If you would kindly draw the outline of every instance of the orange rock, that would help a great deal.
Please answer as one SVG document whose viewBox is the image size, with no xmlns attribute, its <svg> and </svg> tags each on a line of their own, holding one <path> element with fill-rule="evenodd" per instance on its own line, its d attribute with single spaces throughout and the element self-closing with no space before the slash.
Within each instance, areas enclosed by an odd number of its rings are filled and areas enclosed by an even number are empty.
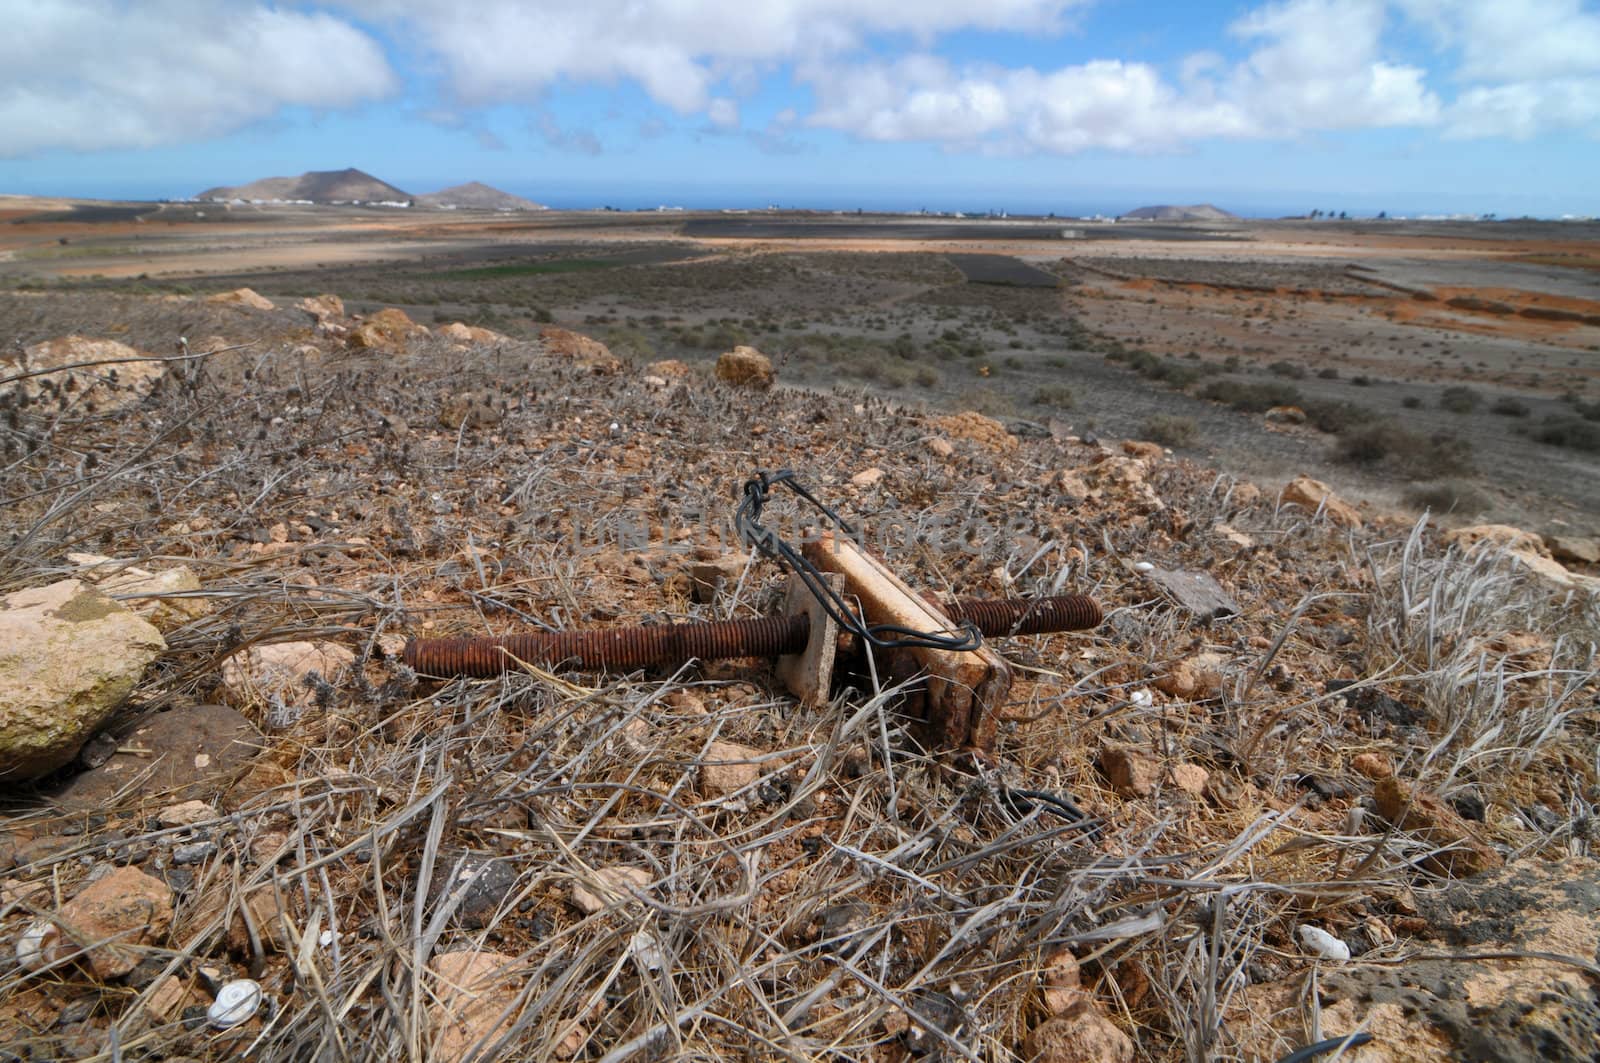
<svg viewBox="0 0 1600 1063">
<path fill-rule="evenodd" d="M 161 943 L 171 925 L 173 916 L 172 891 L 166 884 L 131 866 L 117 868 L 88 886 L 61 908 L 58 921 L 71 939 L 86 948 L 88 964 L 98 978 L 111 979 L 128 973 L 142 960 L 145 947 Z"/>
<path fill-rule="evenodd" d="M 1126 440 L 1121 444 L 1121 448 L 1126 455 L 1139 459 L 1152 460 L 1157 460 L 1165 457 L 1165 449 L 1157 443 L 1144 441 Z"/>
<path fill-rule="evenodd" d="M 1359 529 L 1362 525 L 1362 519 L 1355 508 L 1337 496 L 1327 484 L 1302 475 L 1287 484 L 1280 495 L 1281 501 L 1298 505 L 1314 514 L 1319 508 L 1334 522 Z"/>
<path fill-rule="evenodd" d="M 428 966 L 435 982 L 429 1016 L 433 1042 L 427 1057 L 437 1063 L 460 1063 L 469 1058 L 479 1058 L 477 1052 L 506 1032 L 515 1017 L 513 1005 L 517 997 L 517 987 L 510 983 L 508 974 L 518 963 L 513 957 L 494 952 L 468 949 L 435 956 Z"/>
<path fill-rule="evenodd" d="M 554 356 L 571 360 L 589 367 L 596 373 L 608 375 L 622 371 L 623 364 L 604 343 L 578 333 L 555 326 L 547 326 L 541 329 L 540 335 L 548 352 Z"/>
<path fill-rule="evenodd" d="M 1378 813 L 1399 829 L 1415 833 L 1431 844 L 1446 850 L 1426 857 L 1422 866 L 1435 873 L 1447 877 L 1467 877 L 1504 864 L 1503 858 L 1480 837 L 1473 826 L 1435 795 L 1411 787 L 1392 775 L 1377 779 L 1374 795 Z"/>
<path fill-rule="evenodd" d="M 1025 1044 L 1026 1057 L 1036 1063 L 1133 1063 L 1135 1046 L 1129 1036 L 1098 1011 L 1085 995 L 1065 1016 L 1050 1019 L 1032 1031 Z"/>
<path fill-rule="evenodd" d="M 734 386 L 765 390 L 773 385 L 776 375 L 770 359 L 752 346 L 736 346 L 733 350 L 720 354 L 715 367 L 715 375 L 717 379 Z"/>
<path fill-rule="evenodd" d="M 1152 793 L 1159 777 L 1159 766 L 1155 760 L 1142 752 L 1128 747 L 1108 747 L 1101 752 L 1100 765 L 1115 790 L 1125 797 L 1145 797 Z"/>
<path fill-rule="evenodd" d="M 1350 764 L 1351 769 L 1364 777 L 1375 780 L 1389 777 L 1393 775 L 1393 767 L 1388 757 L 1382 753 L 1372 752 L 1358 754 L 1351 759 Z"/>
<path fill-rule="evenodd" d="M 1174 786 L 1196 798 L 1203 797 L 1210 777 L 1208 772 L 1200 766 L 1188 763 L 1181 763 L 1172 766 L 1168 771 Z"/>
<path fill-rule="evenodd" d="M 705 762 L 701 764 L 699 773 L 701 792 L 708 797 L 721 797 L 730 795 L 755 783 L 762 774 L 761 767 L 753 761 L 763 755 L 762 751 L 733 743 L 717 741 L 711 743 L 705 754 Z"/>
<path fill-rule="evenodd" d="M 1000 422 L 975 412 L 969 411 L 932 419 L 931 423 L 949 436 L 970 440 L 990 450 L 1002 452 L 1013 450 L 1019 446 L 1019 440 L 1010 434 Z"/>
</svg>

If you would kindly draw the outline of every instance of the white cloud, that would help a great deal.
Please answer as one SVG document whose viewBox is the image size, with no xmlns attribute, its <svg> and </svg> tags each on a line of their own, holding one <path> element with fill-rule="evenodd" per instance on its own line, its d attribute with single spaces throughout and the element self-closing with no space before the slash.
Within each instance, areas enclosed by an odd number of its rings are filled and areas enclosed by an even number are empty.
<svg viewBox="0 0 1600 1063">
<path fill-rule="evenodd" d="M 34 0 L 10 8 L 0 43 L 0 157 L 23 156 L 50 149 L 139 148 L 221 135 L 273 115 L 285 106 L 342 107 L 385 96 L 398 85 L 380 46 L 362 31 L 327 14 L 289 11 L 257 4 L 210 4 L 178 0 L 160 0 L 133 6 L 111 0 Z"/>
<path fill-rule="evenodd" d="M 1600 136 L 1600 14 L 1587 10 L 1576 0 L 1397 0 L 1401 10 L 1430 33 L 1439 46 L 1459 58 L 1453 75 L 1464 86 L 1445 112 L 1445 133 L 1456 138 L 1505 137 L 1522 141 L 1552 131 L 1578 131 Z"/>
<path fill-rule="evenodd" d="M 732 99 L 722 97 L 713 99 L 708 104 L 707 113 L 708 119 L 714 127 L 724 130 L 737 128 L 740 122 L 740 113 L 738 104 Z"/>
<path fill-rule="evenodd" d="M 1268 132 L 1287 134 L 1308 130 L 1426 125 L 1438 119 L 1439 99 L 1425 88 L 1423 69 L 1386 62 L 1379 58 L 1387 11 L 1377 0 L 1292 0 L 1254 11 L 1231 26 L 1233 34 L 1259 44 L 1230 77 L 1226 92 Z"/>
<path fill-rule="evenodd" d="M 1159 151 L 1214 137 L 1294 136 L 1313 131 L 1384 126 L 1420 126 L 1435 123 L 1440 113 L 1439 99 L 1425 87 L 1422 69 L 1385 62 L 1379 55 L 1384 13 L 1378 2 L 1293 1 L 1260 9 L 1232 26 L 1235 35 L 1255 46 L 1243 60 L 1231 65 L 1215 53 L 1197 53 L 1182 61 L 1176 85 L 1147 63 L 1101 60 L 1051 70 L 975 68 L 957 71 L 939 59 L 920 55 L 891 64 L 821 63 L 801 70 L 819 100 L 810 123 L 843 130 L 873 140 L 932 140 L 951 144 L 1066 153 L 1088 150 Z"/>
<path fill-rule="evenodd" d="M 966 0 L 761 0 L 679 0 L 673 3 L 641 3 L 634 0 L 481 0 L 466 5 L 452 0 L 338 0 L 341 7 L 370 17 L 403 21 L 414 29 L 410 35 L 438 57 L 453 89 L 469 104 L 529 96 L 563 80 L 608 83 L 625 79 L 637 82 L 657 101 L 685 115 L 709 109 L 713 84 L 742 64 L 783 62 L 836 54 L 856 48 L 871 34 L 902 34 L 924 41 L 957 29 L 1050 31 L 1059 28 L 1066 13 L 1088 0 L 992 0 L 978 5 Z"/>
</svg>

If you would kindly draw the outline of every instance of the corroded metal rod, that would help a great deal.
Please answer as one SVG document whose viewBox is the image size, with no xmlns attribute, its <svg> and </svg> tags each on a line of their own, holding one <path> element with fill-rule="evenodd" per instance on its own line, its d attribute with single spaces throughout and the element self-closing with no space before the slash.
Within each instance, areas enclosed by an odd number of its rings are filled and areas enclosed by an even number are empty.
<svg viewBox="0 0 1600 1063">
<path fill-rule="evenodd" d="M 405 645 L 404 660 L 411 669 L 426 675 L 492 677 L 515 667 L 518 661 L 541 665 L 561 664 L 580 670 L 625 671 L 647 666 L 680 664 L 690 660 L 780 656 L 804 651 L 810 635 L 810 619 L 802 613 L 791 616 L 728 621 L 649 625 L 576 631 L 526 633 L 496 637 L 412 639 Z M 1088 629 L 1098 625 L 1103 615 L 1096 601 L 1081 594 L 1031 599 L 956 599 L 944 603 L 945 610 L 956 622 L 972 621 L 987 638 Z"/>
</svg>

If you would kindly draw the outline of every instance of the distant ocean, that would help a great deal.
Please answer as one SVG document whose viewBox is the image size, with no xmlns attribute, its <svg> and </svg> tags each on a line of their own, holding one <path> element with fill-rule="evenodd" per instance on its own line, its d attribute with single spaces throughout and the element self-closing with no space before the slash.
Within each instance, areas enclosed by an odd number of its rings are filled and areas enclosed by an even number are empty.
<svg viewBox="0 0 1600 1063">
<path fill-rule="evenodd" d="M 1441 205 L 1342 200 L 1338 197 L 1287 192 L 1264 195 L 1258 192 L 1073 189 L 1060 193 L 1034 188 L 798 187 L 668 183 L 660 184 L 487 178 L 486 183 L 556 209 L 587 210 L 609 207 L 624 211 L 654 210 L 661 207 L 691 210 L 759 210 L 774 206 L 786 209 L 910 213 L 921 211 L 975 215 L 1003 212 L 1011 215 L 1081 217 L 1114 217 L 1146 205 L 1207 203 L 1246 218 L 1274 218 L 1303 215 L 1313 210 L 1348 213 L 1352 219 L 1373 217 L 1381 211 L 1394 218 L 1466 214 L 1495 209 L 1468 203 Z M 0 192 L 120 200 L 182 199 L 228 179 L 220 176 L 217 181 L 113 181 L 91 178 L 54 187 L 0 187 Z M 471 174 L 432 179 L 379 175 L 416 195 L 473 178 Z M 1534 212 L 1535 216 L 1560 217 L 1562 212 Z M 1502 210 L 1502 218 L 1519 212 Z"/>
</svg>

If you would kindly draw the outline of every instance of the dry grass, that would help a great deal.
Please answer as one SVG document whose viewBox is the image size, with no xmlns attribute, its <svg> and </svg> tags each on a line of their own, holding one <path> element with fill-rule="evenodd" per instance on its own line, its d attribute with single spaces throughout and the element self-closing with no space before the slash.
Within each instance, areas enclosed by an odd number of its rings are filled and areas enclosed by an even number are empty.
<svg viewBox="0 0 1600 1063">
<path fill-rule="evenodd" d="M 0 968 L 0 1014 L 16 1032 L 3 1052 L 60 1052 L 59 1002 L 93 995 L 92 1050 L 108 1058 L 425 1059 L 434 1040 L 432 957 L 479 948 L 509 956 L 503 1025 L 488 1024 L 477 1059 L 1019 1059 L 1025 1034 L 1047 1017 L 1041 974 L 1051 953 L 1072 948 L 1094 995 L 1151 1060 L 1235 1058 L 1247 985 L 1292 977 L 1312 966 L 1290 934 L 1306 918 L 1347 933 L 1381 899 L 1428 884 L 1419 864 L 1438 847 L 1364 818 L 1350 754 L 1382 749 L 1410 776 L 1448 795 L 1471 786 L 1493 810 L 1493 839 L 1506 853 L 1582 850 L 1594 782 L 1595 600 L 1554 598 L 1491 554 L 1438 552 L 1423 525 L 1354 535 L 1293 509 L 1241 503 L 1238 485 L 1182 462 L 1160 462 L 1150 476 L 1167 509 L 1141 516 L 1118 494 L 1074 509 L 1037 484 L 1052 470 L 1088 464 L 1090 450 L 1036 440 L 1004 459 L 968 445 L 948 464 L 928 455 L 923 420 L 869 400 L 862 415 L 834 399 L 734 393 L 699 381 L 680 394 L 652 392 L 632 374 L 600 378 L 524 344 L 461 353 L 427 341 L 392 359 L 291 353 L 304 336 L 269 336 L 206 360 L 206 370 L 120 419 L 31 410 L 6 429 L 26 455 L 7 459 L 0 588 L 60 578 L 72 548 L 195 566 L 215 612 L 170 634 L 171 648 L 135 697 L 138 711 L 216 695 L 219 660 L 252 642 L 334 638 L 360 654 L 351 677 L 250 709 L 267 745 L 255 772 L 218 795 L 221 816 L 197 829 L 218 844 L 180 891 L 176 930 L 131 983 L 101 987 L 70 961 L 36 975 Z M 492 681 L 424 682 L 387 654 L 390 635 L 751 614 L 771 607 L 775 574 L 759 567 L 713 606 L 690 605 L 674 577 L 688 511 L 724 514 L 743 475 L 790 464 L 856 516 L 899 513 L 905 532 L 887 551 L 912 580 L 933 589 L 1094 592 L 1113 612 L 1096 634 L 1017 640 L 1006 648 L 1020 672 L 993 759 L 935 756 L 869 675 L 817 710 L 797 708 L 758 661 L 611 678 L 523 672 Z M 86 822 L 25 797 L 12 801 L 10 829 L 41 836 L 84 830 L 11 874 L 17 887 L 43 887 L 0 908 L 7 942 L 110 858 L 165 864 L 181 832 L 148 829 L 162 794 L 132 793 Z M 204 967 L 260 979 L 273 1006 L 258 1022 L 220 1034 L 153 1011 L 161 973 L 195 985 Z M 1205 626 L 1160 601 L 1131 561 L 1211 569 L 1246 606 L 1237 621 Z M 1095 762 L 1110 744 L 1209 770 L 1213 786 L 1197 800 L 1164 779 L 1148 797 L 1115 793 Z M 714 740 L 761 749 L 758 780 L 732 796 L 708 796 L 698 773 Z M 1216 696 L 1151 696 L 1150 683 L 1202 649 L 1229 662 Z M 444 432 L 433 421 L 444 395 L 486 388 L 505 412 L 495 428 Z M 650 883 L 585 916 L 569 897 L 617 865 L 645 870 Z M 1559 829 L 1514 825 L 1506 814 L 1549 786 L 1573 800 Z M 1360 688 L 1381 689 L 1418 712 L 1418 726 L 1390 727 L 1348 707 Z M 1259 540 L 1255 553 L 1229 552 L 1210 530 L 1223 519 Z M 887 470 L 883 488 L 851 493 L 840 484 L 869 464 Z M 1080 823 L 1024 792 L 1073 796 L 1091 818 Z M 487 866 L 508 872 L 483 905 L 473 888 Z M 933 545 L 932 533 L 981 526 L 989 534 Z M 292 528 L 286 544 L 254 542 L 280 521 Z M 1510 631 L 1539 634 L 1537 649 L 1496 639 Z M 641 518 L 649 547 L 618 544 Z M 276 914 L 262 926 L 249 902 L 268 897 Z M 577 527 L 605 541 L 573 550 Z"/>
</svg>

